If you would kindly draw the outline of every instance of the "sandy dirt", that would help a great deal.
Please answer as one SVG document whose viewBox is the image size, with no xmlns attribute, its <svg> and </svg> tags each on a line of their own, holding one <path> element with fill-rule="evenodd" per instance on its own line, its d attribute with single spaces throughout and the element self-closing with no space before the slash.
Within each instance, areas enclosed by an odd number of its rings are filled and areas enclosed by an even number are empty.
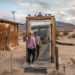
<svg viewBox="0 0 75 75">
<path fill-rule="evenodd" d="M 64 73 L 67 75 L 75 75 L 75 64 L 72 63 L 71 58 L 71 57 L 75 57 L 75 45 L 71 46 L 67 45 L 57 45 L 57 46 L 59 50 L 60 64 L 60 71 L 64 71 L 63 66 L 65 65 L 66 68 L 65 69 L 66 72 Z M 73 38 L 62 37 L 61 39 L 60 37 L 58 41 L 66 43 L 71 43 L 75 44 L 75 39 Z"/>
<path fill-rule="evenodd" d="M 23 71 L 23 68 L 21 68 L 25 61 L 25 55 L 26 51 L 25 53 L 26 48 L 25 50 L 26 46 L 26 43 L 22 41 L 19 41 L 19 46 L 17 46 L 13 47 L 12 54 L 12 68 L 14 72 L 13 71 L 13 75 L 19 75 L 21 74 L 20 71 Z M 0 60 L 0 75 L 11 75 L 11 51 L 1 51 Z M 15 70 L 16 70 L 16 71 L 15 72 Z M 14 74 L 14 73 L 15 73 L 16 74 Z"/>
<path fill-rule="evenodd" d="M 59 70 L 59 74 L 56 75 L 75 75 L 75 65 L 73 64 L 72 63 L 70 59 L 71 57 L 75 57 L 75 46 L 61 45 L 56 44 L 56 46 L 57 46 L 59 50 L 60 64 Z M 14 68 L 13 73 L 12 75 L 45 75 L 43 74 L 36 74 L 30 73 L 32 74 L 28 73 L 24 73 L 24 68 L 22 67 L 25 61 L 25 47 L 26 47 L 24 42 L 20 41 L 20 45 L 16 47 L 15 46 L 13 52 L 12 50 L 13 58 L 13 70 Z M 11 75 L 11 58 L 10 60 L 11 56 L 10 58 L 11 54 L 10 56 L 11 52 L 9 51 L 2 51 L 1 55 L 0 56 L 0 75 Z M 61 39 L 60 37 L 58 41 L 68 43 L 74 43 L 75 45 L 75 39 L 65 37 L 61 37 Z M 54 73 L 55 69 L 56 68 L 50 68 L 46 69 L 48 70 L 48 75 L 55 75 L 55 71 Z M 66 68 L 65 69 L 65 73 L 64 71 L 64 67 L 63 69 L 64 64 Z"/>
</svg>

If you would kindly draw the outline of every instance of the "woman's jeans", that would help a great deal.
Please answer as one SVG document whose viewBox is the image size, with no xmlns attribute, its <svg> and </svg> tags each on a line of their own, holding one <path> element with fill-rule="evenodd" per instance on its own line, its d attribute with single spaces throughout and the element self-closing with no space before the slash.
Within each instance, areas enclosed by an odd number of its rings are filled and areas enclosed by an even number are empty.
<svg viewBox="0 0 75 75">
<path fill-rule="evenodd" d="M 35 58 L 35 49 L 29 49 L 28 47 L 28 62 L 30 65 L 31 61 L 30 60 L 32 54 L 32 64 L 34 62 Z"/>
<path fill-rule="evenodd" d="M 37 45 L 37 59 L 39 55 L 40 45 Z"/>
</svg>

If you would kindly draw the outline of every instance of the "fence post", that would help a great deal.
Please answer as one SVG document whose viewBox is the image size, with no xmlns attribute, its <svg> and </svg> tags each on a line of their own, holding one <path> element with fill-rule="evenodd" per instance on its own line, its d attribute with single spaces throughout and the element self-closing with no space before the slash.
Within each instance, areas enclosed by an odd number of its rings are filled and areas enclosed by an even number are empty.
<svg viewBox="0 0 75 75">
<path fill-rule="evenodd" d="M 1 54 L 1 49 L 0 51 L 0 56 Z"/>
<path fill-rule="evenodd" d="M 11 52 L 11 74 L 13 70 L 13 62 L 12 51 Z"/>
<path fill-rule="evenodd" d="M 59 70 L 59 66 L 58 57 L 58 47 L 55 47 L 55 53 L 56 65 L 56 70 Z"/>
</svg>

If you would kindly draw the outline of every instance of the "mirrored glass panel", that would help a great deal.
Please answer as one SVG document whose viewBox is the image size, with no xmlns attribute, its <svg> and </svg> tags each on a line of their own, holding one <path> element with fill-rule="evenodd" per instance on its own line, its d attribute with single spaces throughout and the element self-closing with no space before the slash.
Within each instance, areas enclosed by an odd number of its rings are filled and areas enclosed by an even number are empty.
<svg viewBox="0 0 75 75">
<path fill-rule="evenodd" d="M 41 47 L 40 48 L 38 60 L 46 60 L 50 61 L 51 53 L 51 24 L 50 20 L 36 20 L 28 22 L 30 23 L 31 29 L 32 31 L 37 32 L 40 37 L 41 41 Z"/>
</svg>

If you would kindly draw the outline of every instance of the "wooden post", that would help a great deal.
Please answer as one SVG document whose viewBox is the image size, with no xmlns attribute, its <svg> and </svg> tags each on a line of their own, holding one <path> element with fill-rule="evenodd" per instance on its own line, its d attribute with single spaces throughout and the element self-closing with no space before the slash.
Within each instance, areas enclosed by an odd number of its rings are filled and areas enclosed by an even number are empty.
<svg viewBox="0 0 75 75">
<path fill-rule="evenodd" d="M 56 70 L 59 70 L 59 66 L 58 57 L 58 47 L 55 47 L 55 53 L 56 65 Z"/>
<path fill-rule="evenodd" d="M 55 39 L 56 41 L 55 36 L 55 19 L 53 15 L 51 18 L 51 42 L 52 40 L 51 45 L 52 45 L 51 48 L 52 48 L 51 53 L 51 62 L 54 63 L 55 50 Z"/>
<path fill-rule="evenodd" d="M 13 62 L 12 51 L 11 52 L 11 73 L 13 70 Z"/>
</svg>

